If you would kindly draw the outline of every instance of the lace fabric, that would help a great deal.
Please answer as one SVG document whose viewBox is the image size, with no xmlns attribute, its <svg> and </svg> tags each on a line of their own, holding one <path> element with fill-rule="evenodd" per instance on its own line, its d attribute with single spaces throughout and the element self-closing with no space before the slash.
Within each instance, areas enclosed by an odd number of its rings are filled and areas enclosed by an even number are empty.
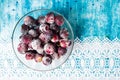
<svg viewBox="0 0 120 80">
<path fill-rule="evenodd" d="M 97 78 L 96 80 L 102 77 L 103 79 L 107 80 L 119 80 L 120 74 L 120 40 L 118 39 L 117 38 L 112 41 L 106 38 L 103 40 L 101 40 L 96 37 L 92 41 L 91 38 L 87 38 L 81 42 L 79 38 L 76 38 L 74 41 L 74 47 L 72 52 L 69 58 L 63 65 L 56 69 L 50 71 L 44 72 L 40 72 L 32 70 L 28 68 L 21 63 L 19 61 L 16 57 L 12 49 L 11 44 L 12 43 L 5 43 L 4 46 L 1 42 L 0 45 L 0 49 L 1 47 L 0 54 L 1 52 L 0 59 L 0 79 L 4 78 L 4 79 L 8 77 L 17 79 L 18 80 L 20 78 L 26 77 L 26 79 L 30 78 L 38 78 L 48 80 L 46 79 L 52 77 L 56 79 L 59 77 L 63 78 L 66 80 L 74 77 L 77 80 L 81 79 L 88 80 L 87 78 L 92 79 L 90 80 Z M 113 77 L 110 79 L 108 78 Z M 32 79 L 28 79 L 30 80 Z M 7 48 L 8 47 L 10 48 Z"/>
</svg>

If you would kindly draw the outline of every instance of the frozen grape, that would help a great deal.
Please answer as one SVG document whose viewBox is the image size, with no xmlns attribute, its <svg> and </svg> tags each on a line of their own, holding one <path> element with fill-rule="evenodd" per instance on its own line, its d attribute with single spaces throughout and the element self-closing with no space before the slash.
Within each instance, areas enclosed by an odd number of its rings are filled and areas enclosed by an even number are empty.
<svg viewBox="0 0 120 80">
<path fill-rule="evenodd" d="M 46 65 L 50 65 L 52 62 L 52 58 L 49 56 L 44 56 L 42 59 L 43 64 Z"/>
<path fill-rule="evenodd" d="M 47 54 L 54 54 L 55 50 L 55 48 L 52 44 L 48 43 L 44 45 L 44 50 L 46 53 Z"/>
<path fill-rule="evenodd" d="M 33 37 L 37 37 L 38 35 L 37 31 L 33 29 L 31 29 L 27 32 Z"/>
<path fill-rule="evenodd" d="M 45 16 L 40 16 L 38 19 L 38 23 L 40 24 L 44 24 L 45 22 Z"/>
<path fill-rule="evenodd" d="M 24 34 L 28 32 L 30 28 L 30 27 L 24 24 L 21 26 L 21 32 Z"/>
<path fill-rule="evenodd" d="M 60 55 L 64 55 L 67 51 L 67 49 L 65 48 L 59 47 L 58 50 L 58 54 Z"/>
<path fill-rule="evenodd" d="M 55 53 L 51 55 L 52 57 L 52 59 L 59 59 L 60 57 L 61 56 L 57 53 Z"/>
<path fill-rule="evenodd" d="M 62 39 L 58 42 L 60 42 L 60 46 L 64 48 L 66 48 L 71 45 L 71 41 L 66 39 Z"/>
<path fill-rule="evenodd" d="M 26 60 L 30 60 L 34 59 L 35 55 L 36 54 L 26 53 L 25 56 Z"/>
<path fill-rule="evenodd" d="M 24 34 L 26 35 L 23 35 L 20 37 L 21 41 L 22 42 L 26 44 L 29 44 L 32 40 L 32 36 L 28 34 Z"/>
<path fill-rule="evenodd" d="M 38 46 L 36 50 L 38 53 L 39 54 L 45 54 L 43 52 L 43 48 L 40 46 Z"/>
<path fill-rule="evenodd" d="M 50 24 L 50 29 L 56 32 L 59 32 L 60 31 L 60 27 L 55 24 Z"/>
<path fill-rule="evenodd" d="M 23 43 L 19 43 L 17 49 L 22 55 L 23 53 L 24 55 L 25 51 L 27 51 L 28 47 L 27 45 Z"/>
<path fill-rule="evenodd" d="M 53 43 L 60 41 L 59 40 L 59 36 L 56 34 L 55 36 L 54 34 L 51 40 Z"/>
<path fill-rule="evenodd" d="M 36 54 L 34 59 L 35 59 L 36 62 L 41 62 L 43 57 L 44 56 L 40 54 Z"/>
<path fill-rule="evenodd" d="M 41 33 L 39 37 L 41 41 L 42 41 L 46 43 L 49 41 L 50 41 L 51 37 L 51 35 L 46 33 Z"/>
<path fill-rule="evenodd" d="M 46 22 L 50 24 L 54 23 L 55 17 L 53 12 L 51 12 L 47 14 L 46 17 Z"/>
<path fill-rule="evenodd" d="M 24 24 L 30 26 L 36 25 L 35 24 L 35 19 L 31 16 L 26 16 L 24 19 Z"/>
<path fill-rule="evenodd" d="M 39 48 L 41 44 L 41 41 L 38 39 L 34 39 L 34 41 L 33 39 L 31 43 L 30 43 L 33 49 L 36 50 L 37 50 L 38 46 Z"/>
<path fill-rule="evenodd" d="M 62 26 L 64 24 L 64 20 L 62 16 L 61 15 L 57 15 L 56 17 L 55 15 L 55 22 L 58 26 Z"/>
<path fill-rule="evenodd" d="M 68 38 L 69 34 L 68 30 L 64 28 L 60 30 L 60 37 L 66 39 Z"/>
<path fill-rule="evenodd" d="M 39 31 L 46 32 L 49 30 L 49 25 L 45 24 L 41 24 L 39 28 L 41 30 Z"/>
</svg>

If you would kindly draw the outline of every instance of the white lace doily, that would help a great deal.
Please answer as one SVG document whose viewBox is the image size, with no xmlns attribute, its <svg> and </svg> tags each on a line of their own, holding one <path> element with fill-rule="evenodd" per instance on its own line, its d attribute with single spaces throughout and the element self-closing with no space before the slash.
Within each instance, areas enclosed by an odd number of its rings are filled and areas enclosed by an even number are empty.
<svg viewBox="0 0 120 80">
<path fill-rule="evenodd" d="M 21 63 L 19 61 L 16 57 L 13 51 L 11 43 L 8 42 L 4 43 L 0 43 L 0 80 L 7 80 L 8 76 L 10 78 L 9 80 L 22 80 L 20 79 L 29 80 L 33 80 L 33 78 L 36 80 L 49 80 L 49 78 L 52 78 L 53 80 L 57 80 L 61 79 L 66 80 L 73 80 L 71 79 L 78 80 L 100 80 L 98 79 L 105 80 L 120 80 L 120 44 L 120 40 L 118 39 L 117 38 L 112 41 L 106 38 L 104 40 L 100 40 L 97 38 L 92 39 L 88 38 L 84 39 L 86 40 L 80 41 L 77 37 L 74 41 L 74 47 L 72 52 L 69 58 L 63 65 L 58 68 L 57 69 L 45 72 L 40 72 L 32 70 L 28 68 Z"/>
</svg>

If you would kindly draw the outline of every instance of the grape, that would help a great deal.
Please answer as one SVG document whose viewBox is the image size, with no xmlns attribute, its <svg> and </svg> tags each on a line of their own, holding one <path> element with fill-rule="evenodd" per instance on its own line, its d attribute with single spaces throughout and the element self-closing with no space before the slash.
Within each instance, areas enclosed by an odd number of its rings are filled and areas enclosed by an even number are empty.
<svg viewBox="0 0 120 80">
<path fill-rule="evenodd" d="M 54 23 L 54 21 L 55 17 L 53 12 L 51 12 L 47 14 L 46 17 L 46 22 L 50 24 Z"/>
</svg>

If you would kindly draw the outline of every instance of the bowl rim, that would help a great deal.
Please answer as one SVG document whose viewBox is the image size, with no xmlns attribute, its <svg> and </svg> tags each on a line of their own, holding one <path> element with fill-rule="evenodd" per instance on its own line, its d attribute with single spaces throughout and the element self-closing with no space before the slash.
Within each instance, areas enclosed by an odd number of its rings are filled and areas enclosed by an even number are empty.
<svg viewBox="0 0 120 80">
<path fill-rule="evenodd" d="M 48 71 L 56 69 L 63 65 L 68 59 L 70 56 L 72 52 L 74 44 L 74 34 L 71 26 L 67 19 L 61 14 L 59 12 L 49 9 L 36 9 L 34 10 L 33 10 L 29 12 L 28 12 L 21 17 L 20 18 L 17 22 L 12 32 L 12 37 L 11 38 L 12 42 L 12 46 L 14 53 L 19 61 L 25 66 L 28 68 L 29 68 L 36 71 Z M 68 25 L 70 29 L 72 36 L 72 40 L 71 38 L 72 43 L 71 50 L 69 54 L 65 60 L 60 64 L 55 67 L 48 69 L 44 70 L 40 69 L 40 70 L 30 67 L 24 63 L 24 62 L 20 60 L 15 50 L 13 38 L 14 38 L 14 34 L 17 27 L 17 26 L 22 19 L 29 14 L 37 11 L 41 11 L 40 10 L 52 12 L 56 14 L 61 15 L 64 19 L 65 21 Z"/>
</svg>

